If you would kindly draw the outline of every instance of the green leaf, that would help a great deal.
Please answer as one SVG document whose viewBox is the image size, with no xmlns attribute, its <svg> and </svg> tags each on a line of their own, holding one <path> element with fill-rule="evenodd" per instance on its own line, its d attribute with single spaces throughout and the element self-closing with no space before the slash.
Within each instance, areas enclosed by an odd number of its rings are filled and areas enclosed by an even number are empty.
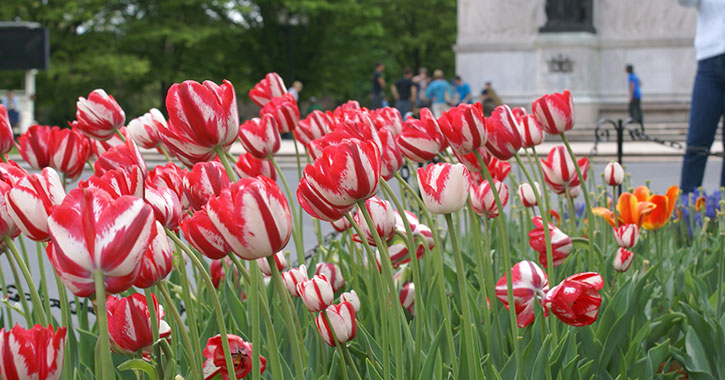
<svg viewBox="0 0 725 380">
<path fill-rule="evenodd" d="M 142 371 L 148 375 L 151 380 L 157 380 L 157 375 L 154 367 L 152 364 L 141 359 L 131 359 L 122 363 L 118 366 L 118 370 L 123 371 Z"/>
</svg>

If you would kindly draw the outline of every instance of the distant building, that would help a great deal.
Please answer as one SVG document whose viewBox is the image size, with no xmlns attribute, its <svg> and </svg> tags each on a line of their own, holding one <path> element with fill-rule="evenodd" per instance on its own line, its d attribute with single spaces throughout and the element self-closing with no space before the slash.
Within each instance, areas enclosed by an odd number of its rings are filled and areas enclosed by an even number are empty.
<svg viewBox="0 0 725 380">
<path fill-rule="evenodd" d="M 696 64 L 693 46 L 697 14 L 693 9 L 680 7 L 676 0 L 505 0 L 458 0 L 458 33 L 456 45 L 456 71 L 470 83 L 473 93 L 479 93 L 487 80 L 492 82 L 503 102 L 530 107 L 531 101 L 542 94 L 567 89 L 573 92 L 578 122 L 593 123 L 602 116 L 626 115 L 628 96 L 627 77 L 624 69 L 626 64 L 633 64 L 642 82 L 642 102 L 646 121 L 686 121 Z"/>
</svg>

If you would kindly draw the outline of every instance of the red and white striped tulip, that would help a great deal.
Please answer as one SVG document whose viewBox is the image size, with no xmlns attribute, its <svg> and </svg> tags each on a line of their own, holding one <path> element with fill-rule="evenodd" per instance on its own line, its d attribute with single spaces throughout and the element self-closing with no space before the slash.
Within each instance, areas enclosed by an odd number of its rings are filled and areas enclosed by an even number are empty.
<svg viewBox="0 0 725 380">
<path fill-rule="evenodd" d="M 492 177 L 497 180 L 502 181 L 507 177 L 511 170 L 511 164 L 508 162 L 500 160 L 495 157 L 484 147 L 478 149 L 478 152 L 481 156 L 482 160 Z M 484 180 L 484 179 L 481 173 L 481 166 L 474 152 L 463 155 L 457 154 L 454 150 L 454 155 L 456 156 L 460 163 L 463 163 L 469 171 L 475 183 L 479 183 Z"/>
<path fill-rule="evenodd" d="M 298 141 L 306 145 L 312 141 L 320 138 L 332 131 L 334 123 L 330 115 L 318 110 L 315 110 L 304 119 L 301 119 L 294 133 Z"/>
<path fill-rule="evenodd" d="M 284 95 L 273 98 L 260 110 L 260 117 L 268 114 L 275 119 L 280 133 L 286 133 L 294 131 L 300 120 L 300 114 L 297 102 L 292 94 L 286 93 Z"/>
<path fill-rule="evenodd" d="M 280 136 L 275 119 L 269 114 L 265 114 L 260 118 L 252 118 L 241 125 L 239 129 L 239 138 L 245 150 L 250 153 L 255 157 L 261 159 L 265 159 L 279 151 L 281 142 Z"/>
<path fill-rule="evenodd" d="M 634 253 L 625 248 L 621 247 L 616 251 L 613 263 L 613 267 L 616 271 L 621 272 L 626 272 L 630 267 L 634 257 Z"/>
<path fill-rule="evenodd" d="M 54 331 L 52 326 L 44 327 L 40 325 L 36 325 L 26 330 L 23 326 L 16 325 L 11 329 L 0 328 L 0 378 L 7 380 L 60 380 L 62 371 L 67 331 L 66 327 L 59 327 Z"/>
<path fill-rule="evenodd" d="M 114 199 L 104 191 L 93 188 L 77 188 L 70 192 L 60 205 L 56 206 L 47 221 L 52 242 L 47 248 L 48 257 L 56 272 L 67 288 L 80 297 L 87 297 L 95 292 L 93 273 L 100 271 L 104 274 L 106 291 L 110 293 L 120 293 L 131 287 L 138 274 L 140 260 L 151 241 L 154 221 L 152 209 L 141 199 L 129 195 Z"/>
<path fill-rule="evenodd" d="M 394 235 L 396 222 L 395 217 L 396 213 L 389 201 L 374 196 L 365 201 L 365 206 L 371 218 L 377 232 L 383 242 L 388 242 Z M 363 236 L 362 237 L 355 235 L 355 240 L 360 241 L 363 237 L 370 245 L 375 245 L 375 240 L 374 235 L 367 223 L 361 210 L 358 210 L 353 218 L 359 226 Z"/>
<path fill-rule="evenodd" d="M 167 126 L 166 120 L 161 112 L 155 108 L 151 108 L 147 113 L 132 120 L 128 124 L 128 133 L 137 145 L 145 149 L 153 149 L 157 147 L 161 140 L 159 133 L 159 129 Z"/>
<path fill-rule="evenodd" d="M 540 123 L 538 122 L 533 114 L 529 114 L 524 107 L 517 107 L 512 110 L 516 118 L 519 128 L 519 133 L 521 137 L 522 144 L 522 148 L 526 149 L 540 145 L 544 141 L 545 135 Z"/>
<path fill-rule="evenodd" d="M 241 178 L 247 178 L 260 176 L 264 176 L 273 180 L 276 180 L 277 176 L 276 170 L 272 162 L 268 160 L 262 160 L 254 157 L 251 153 L 247 152 L 240 155 L 234 167 L 236 174 Z"/>
<path fill-rule="evenodd" d="M 435 214 L 445 214 L 454 212 L 464 207 L 467 200 L 472 183 L 470 173 L 463 164 L 457 164 L 439 163 L 437 164 L 430 164 L 425 167 L 417 169 L 418 179 L 418 183 L 425 206 L 431 212 Z"/>
<path fill-rule="evenodd" d="M 486 125 L 488 133 L 488 140 L 486 143 L 487 150 L 495 157 L 501 160 L 507 160 L 514 156 L 521 148 L 522 144 L 522 138 L 519 131 L 520 127 L 511 109 L 506 105 L 501 105 L 494 109 L 490 117 L 486 118 Z"/>
<path fill-rule="evenodd" d="M 102 190 L 109 194 L 114 199 L 128 195 L 140 198 L 144 198 L 144 181 L 142 172 L 138 167 L 133 166 L 130 171 L 123 168 L 119 168 L 107 171 L 103 175 L 93 176 L 89 177 L 86 181 L 82 181 L 78 184 L 80 188 L 94 188 Z"/>
<path fill-rule="evenodd" d="M 351 290 L 348 292 L 343 292 L 340 296 L 339 298 L 341 303 L 344 302 L 348 302 L 352 304 L 354 309 L 356 313 L 359 312 L 359 311 L 361 307 L 361 303 L 359 298 L 355 290 Z"/>
<path fill-rule="evenodd" d="M 56 205 L 60 204 L 66 195 L 63 185 L 55 170 L 51 168 L 45 168 L 42 173 L 33 174 L 23 178 L 5 195 L 5 199 L 8 214 L 18 228 L 30 239 L 36 241 L 46 241 L 50 239 L 48 228 L 48 217 L 52 212 Z"/>
<path fill-rule="evenodd" d="M 349 302 L 343 302 L 339 304 L 331 305 L 318 315 L 315 320 L 316 325 L 319 332 L 324 341 L 330 346 L 336 346 L 336 343 L 344 344 L 355 337 L 357 329 L 354 306 Z M 323 312 L 326 313 L 328 323 L 323 316 Z M 334 341 L 332 334 L 334 329 Z"/>
<path fill-rule="evenodd" d="M 114 134 L 110 139 L 103 141 L 96 140 L 92 139 L 88 139 L 90 143 L 92 152 L 91 156 L 95 155 L 97 157 L 101 155 L 115 146 L 123 145 L 125 143 L 125 139 L 129 139 L 131 138 L 128 132 L 128 127 L 123 126 L 118 129 L 118 131 L 124 138 L 123 140 L 118 134 Z"/>
<path fill-rule="evenodd" d="M 228 376 L 225 357 L 223 350 L 221 336 L 217 335 L 208 340 L 203 352 L 205 360 L 203 364 L 203 376 L 204 380 L 210 380 L 220 374 L 223 380 L 230 380 Z M 231 380 L 241 379 L 245 377 L 252 371 L 252 343 L 246 342 L 240 337 L 232 334 L 227 334 L 227 338 L 229 343 L 236 379 Z M 260 374 L 264 372 L 266 368 L 266 359 L 260 354 Z"/>
<path fill-rule="evenodd" d="M 147 171 L 147 166 L 140 151 L 133 140 L 134 139 L 127 139 L 124 144 L 115 146 L 111 148 L 99 156 L 94 163 L 95 175 L 100 176 L 104 174 L 105 172 L 119 168 L 123 168 L 130 171 L 134 167 L 140 168 L 145 178 Z"/>
<path fill-rule="evenodd" d="M 639 236 L 639 226 L 636 224 L 624 224 L 614 228 L 613 229 L 615 241 L 619 247 L 626 248 L 631 248 L 635 246 L 638 240 Z"/>
<path fill-rule="evenodd" d="M 621 185 L 624 179 L 624 175 L 625 175 L 623 167 L 617 162 L 610 162 L 605 166 L 604 173 L 605 180 L 608 185 L 612 186 L 616 186 Z"/>
<path fill-rule="evenodd" d="M 72 180 L 78 179 L 92 150 L 88 138 L 78 131 L 70 129 L 61 129 L 57 127 L 52 127 L 49 143 L 50 166 L 62 173 Z"/>
<path fill-rule="evenodd" d="M 271 268 L 267 259 L 268 258 L 260 258 L 256 260 L 258 267 L 263 274 L 267 276 L 271 276 L 272 274 Z M 285 254 L 282 252 L 278 252 L 273 256 L 274 258 L 275 264 L 279 272 L 286 268 L 287 264 Z"/>
<path fill-rule="evenodd" d="M 0 180 L 12 186 L 14 186 L 21 180 L 29 175 L 28 171 L 20 167 L 18 163 L 12 160 L 7 161 L 9 162 L 0 162 Z"/>
<path fill-rule="evenodd" d="M 414 162 L 422 163 L 430 161 L 445 147 L 447 143 L 436 119 L 428 108 L 422 108 L 420 111 L 420 119 L 410 118 L 404 121 L 401 133 L 395 137 L 403 155 Z"/>
<path fill-rule="evenodd" d="M 222 190 L 219 196 L 213 198 L 208 202 L 207 211 L 209 218 L 231 248 L 233 252 L 243 259 L 250 260 L 271 256 L 285 247 L 290 239 L 292 228 L 292 217 L 287 199 L 282 193 L 277 183 L 265 177 L 240 179 L 229 188 Z"/>
<path fill-rule="evenodd" d="M 308 280 L 307 270 L 305 265 L 301 265 L 296 268 L 292 268 L 287 271 L 282 273 L 282 279 L 285 285 L 285 286 L 293 297 L 298 297 L 301 295 L 298 293 L 297 286 L 298 284 L 303 283 Z"/>
<path fill-rule="evenodd" d="M 156 221 L 152 228 L 154 230 L 152 239 L 143 256 L 139 264 L 140 268 L 138 275 L 133 286 L 144 289 L 148 288 L 167 277 L 173 267 L 173 253 L 163 226 L 160 222 Z"/>
<path fill-rule="evenodd" d="M 12 186 L 4 181 L 0 181 L 0 238 L 7 236 L 14 238 L 20 234 L 20 231 L 11 217 L 9 213 L 9 208 L 6 200 L 6 196 L 11 190 Z"/>
<path fill-rule="evenodd" d="M 179 226 L 182 216 L 182 207 L 177 195 L 173 190 L 167 187 L 158 188 L 151 186 L 146 186 L 145 191 L 144 198 L 147 204 L 148 204 L 152 207 L 156 220 L 166 227 L 172 230 L 176 230 Z"/>
<path fill-rule="evenodd" d="M 379 109 L 371 110 L 370 112 L 372 120 L 377 130 L 379 131 L 384 128 L 389 130 L 395 137 L 401 133 L 403 120 L 401 115 L 397 108 L 389 107 L 384 107 Z"/>
<path fill-rule="evenodd" d="M 191 171 L 187 172 L 183 179 L 183 190 L 186 197 L 189 201 L 190 208 L 195 211 L 206 205 L 210 199 L 219 195 L 222 190 L 229 187 L 231 183 L 223 165 L 217 161 L 211 161 L 209 162 L 200 162 L 194 165 Z"/>
<path fill-rule="evenodd" d="M 172 162 L 168 162 L 164 166 L 159 165 L 153 168 L 148 174 L 145 181 L 145 187 L 153 187 L 158 189 L 163 188 L 169 188 L 176 194 L 181 204 L 182 209 L 186 210 L 189 206 L 189 202 L 183 190 L 183 179 L 186 175 L 187 171 L 186 169 L 181 169 Z"/>
<path fill-rule="evenodd" d="M 341 269 L 336 264 L 327 262 L 328 263 L 317 263 L 315 275 L 324 275 L 327 280 L 329 281 L 332 286 L 334 292 L 338 291 L 345 285 L 345 281 Z"/>
<path fill-rule="evenodd" d="M 482 181 L 479 185 L 471 187 L 470 194 L 470 202 L 473 209 L 478 215 L 490 218 L 495 218 L 500 214 L 496 203 L 494 194 L 488 181 Z M 494 184 L 502 205 L 505 207 L 509 198 L 509 190 L 507 185 L 500 181 L 494 179 Z"/>
<path fill-rule="evenodd" d="M 528 183 L 522 183 L 519 187 L 518 194 L 522 202 L 525 207 L 533 207 L 539 205 L 536 198 L 533 187 Z M 541 196 L 541 189 L 538 182 L 534 182 L 534 187 L 535 185 L 537 191 Z"/>
<path fill-rule="evenodd" d="M 512 277 L 512 288 L 518 327 L 522 328 L 532 323 L 535 317 L 535 312 L 534 308 L 537 301 L 542 304 L 549 287 L 547 277 L 543 270 L 531 261 L 522 261 L 515 264 L 511 269 Z M 496 296 L 504 305 L 508 309 L 509 307 L 506 274 L 497 281 L 495 289 Z M 547 316 L 547 311 L 544 307 L 544 315 Z"/>
<path fill-rule="evenodd" d="M 51 154 L 50 139 L 52 128 L 48 126 L 34 125 L 18 137 L 17 142 L 18 151 L 26 162 L 34 169 L 41 170 L 50 165 L 50 158 Z"/>
<path fill-rule="evenodd" d="M 347 230 L 352 227 L 352 225 L 348 220 L 347 218 L 343 217 L 337 220 L 329 222 L 336 231 L 341 233 Z"/>
<path fill-rule="evenodd" d="M 470 153 L 487 144 L 489 138 L 486 123 L 481 109 L 475 105 L 467 104 L 462 104 L 443 112 L 438 120 L 441 131 L 445 136 L 448 143 L 454 151 L 461 155 Z"/>
<path fill-rule="evenodd" d="M 402 306 L 412 315 L 414 315 L 415 307 L 414 309 L 415 293 L 415 287 L 414 283 L 410 282 L 405 282 L 407 283 L 403 284 L 399 293 L 399 300 Z"/>
<path fill-rule="evenodd" d="M 553 267 L 560 266 L 568 256 L 574 246 L 569 236 L 563 232 L 554 225 L 549 222 L 549 231 L 552 250 Z M 529 244 L 535 251 L 539 253 L 539 261 L 544 268 L 548 267 L 546 248 L 545 233 L 541 216 L 535 216 L 532 221 L 536 227 L 529 232 Z"/>
<path fill-rule="evenodd" d="M 14 135 L 10 123 L 7 110 L 5 106 L 0 104 L 0 155 L 3 155 L 9 152 L 13 148 L 14 142 Z"/>
<path fill-rule="evenodd" d="M 299 204 L 308 214 L 315 218 L 330 222 L 338 220 L 344 217 L 355 206 L 353 205 L 342 207 L 333 206 L 316 191 L 307 181 L 304 177 L 303 177 L 298 186 L 297 193 L 296 193 Z"/>
<path fill-rule="evenodd" d="M 313 276 L 311 279 L 302 281 L 297 283 L 296 288 L 297 293 L 300 297 L 307 308 L 311 312 L 318 312 L 324 309 L 333 302 L 334 296 L 334 291 L 332 286 L 325 276 L 325 275 L 318 274 Z"/>
<path fill-rule="evenodd" d="M 188 80 L 181 83 L 175 83 L 169 89 L 166 99 L 166 106 L 169 116 L 167 126 L 159 128 L 159 132 L 164 145 L 180 159 L 186 166 L 191 166 L 195 163 L 209 161 L 216 156 L 215 148 L 220 148 L 224 152 L 228 151 L 236 139 L 238 134 L 239 122 L 236 97 L 233 86 L 227 79 L 220 85 L 210 81 L 205 81 L 201 84 L 194 81 Z"/>
<path fill-rule="evenodd" d="M 577 175 L 575 165 L 578 165 L 585 181 L 587 177 L 587 171 L 589 166 L 589 162 L 588 158 L 584 157 L 580 159 L 575 163 L 567 151 L 565 145 L 559 145 L 550 150 L 546 159 L 541 159 L 542 167 L 546 183 L 558 194 L 565 194 L 567 186 L 570 189 L 581 185 Z"/>
<path fill-rule="evenodd" d="M 79 97 L 76 105 L 77 109 L 76 116 L 77 121 L 71 123 L 72 127 L 79 130 L 92 139 L 103 141 L 110 139 L 114 134 L 115 130 L 123 126 L 125 119 L 125 113 L 112 96 L 108 94 L 102 89 L 96 89 L 91 92 L 87 98 Z"/>
<path fill-rule="evenodd" d="M 209 218 L 205 207 L 197 211 L 191 216 L 184 218 L 181 224 L 181 228 L 185 237 L 193 247 L 205 256 L 213 260 L 225 257 L 231 250 L 231 248 Z"/>
<path fill-rule="evenodd" d="M 130 296 L 121 298 L 110 295 L 106 300 L 106 308 L 110 340 L 113 350 L 119 353 L 134 354 L 141 352 L 150 353 L 154 342 L 151 323 L 151 315 L 145 295 L 139 293 L 135 293 Z M 159 329 L 159 338 L 165 338 L 171 335 L 170 327 L 163 319 L 163 309 L 159 304 L 156 298 L 152 293 L 152 298 Z"/>
<path fill-rule="evenodd" d="M 546 94 L 536 100 L 532 104 L 532 112 L 537 120 L 541 125 L 544 131 L 553 135 L 558 135 L 573 128 L 574 122 L 574 108 L 571 94 L 569 90 L 565 90 L 561 93 Z"/>
<path fill-rule="evenodd" d="M 573 275 L 565 279 L 558 285 L 554 287 L 546 294 L 545 303 L 546 307 L 563 322 L 569 325 L 577 327 L 586 326 L 591 324 L 597 319 L 601 298 L 599 292 L 603 287 L 603 280 L 600 274 L 592 272 L 586 272 Z"/>
<path fill-rule="evenodd" d="M 378 133 L 382 145 L 381 156 L 381 175 L 384 180 L 389 180 L 399 171 L 403 164 L 403 156 L 392 132 L 387 128 L 382 128 Z"/>
<path fill-rule="evenodd" d="M 270 73 L 266 74 L 265 78 L 259 81 L 249 93 L 249 98 L 256 104 L 261 107 L 268 103 L 273 98 L 282 96 L 287 93 L 287 90 L 283 80 L 275 71 Z"/>
</svg>

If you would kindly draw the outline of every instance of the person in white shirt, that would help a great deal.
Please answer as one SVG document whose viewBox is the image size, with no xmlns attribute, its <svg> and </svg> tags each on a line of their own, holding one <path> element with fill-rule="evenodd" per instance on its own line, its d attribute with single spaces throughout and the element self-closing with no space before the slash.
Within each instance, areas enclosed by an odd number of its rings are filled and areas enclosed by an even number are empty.
<svg viewBox="0 0 725 380">
<path fill-rule="evenodd" d="M 299 94 L 302 90 L 303 86 L 302 82 L 298 81 L 294 81 L 292 85 L 293 86 L 288 89 L 288 93 L 292 94 L 295 100 L 299 102 Z"/>
<path fill-rule="evenodd" d="M 698 16 L 695 43 L 696 58 L 698 63 L 692 96 L 687 139 L 687 149 L 684 155 L 680 186 L 684 194 L 691 192 L 701 185 L 710 147 L 713 143 L 719 121 L 725 113 L 725 0 L 677 0 L 681 5 L 696 8 Z M 725 187 L 725 162 L 721 171 L 720 185 Z"/>
</svg>

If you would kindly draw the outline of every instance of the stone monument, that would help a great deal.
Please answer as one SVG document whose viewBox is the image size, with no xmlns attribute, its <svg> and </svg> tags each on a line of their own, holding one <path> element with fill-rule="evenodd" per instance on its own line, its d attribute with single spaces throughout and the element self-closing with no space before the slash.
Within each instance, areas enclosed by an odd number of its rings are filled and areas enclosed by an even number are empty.
<svg viewBox="0 0 725 380">
<path fill-rule="evenodd" d="M 503 101 L 511 105 L 530 106 L 532 100 L 544 93 L 560 91 L 567 87 L 574 95 L 578 122 L 591 124 L 609 112 L 626 112 L 628 97 L 627 77 L 624 69 L 626 64 L 633 64 L 642 82 L 643 104 L 646 119 L 662 121 L 685 121 L 696 67 L 693 44 L 697 16 L 693 9 L 680 7 L 675 0 L 505 0 L 458 0 L 458 38 L 455 46 L 457 71 L 471 86 L 473 92 L 478 94 L 486 81 L 490 81 Z"/>
</svg>

